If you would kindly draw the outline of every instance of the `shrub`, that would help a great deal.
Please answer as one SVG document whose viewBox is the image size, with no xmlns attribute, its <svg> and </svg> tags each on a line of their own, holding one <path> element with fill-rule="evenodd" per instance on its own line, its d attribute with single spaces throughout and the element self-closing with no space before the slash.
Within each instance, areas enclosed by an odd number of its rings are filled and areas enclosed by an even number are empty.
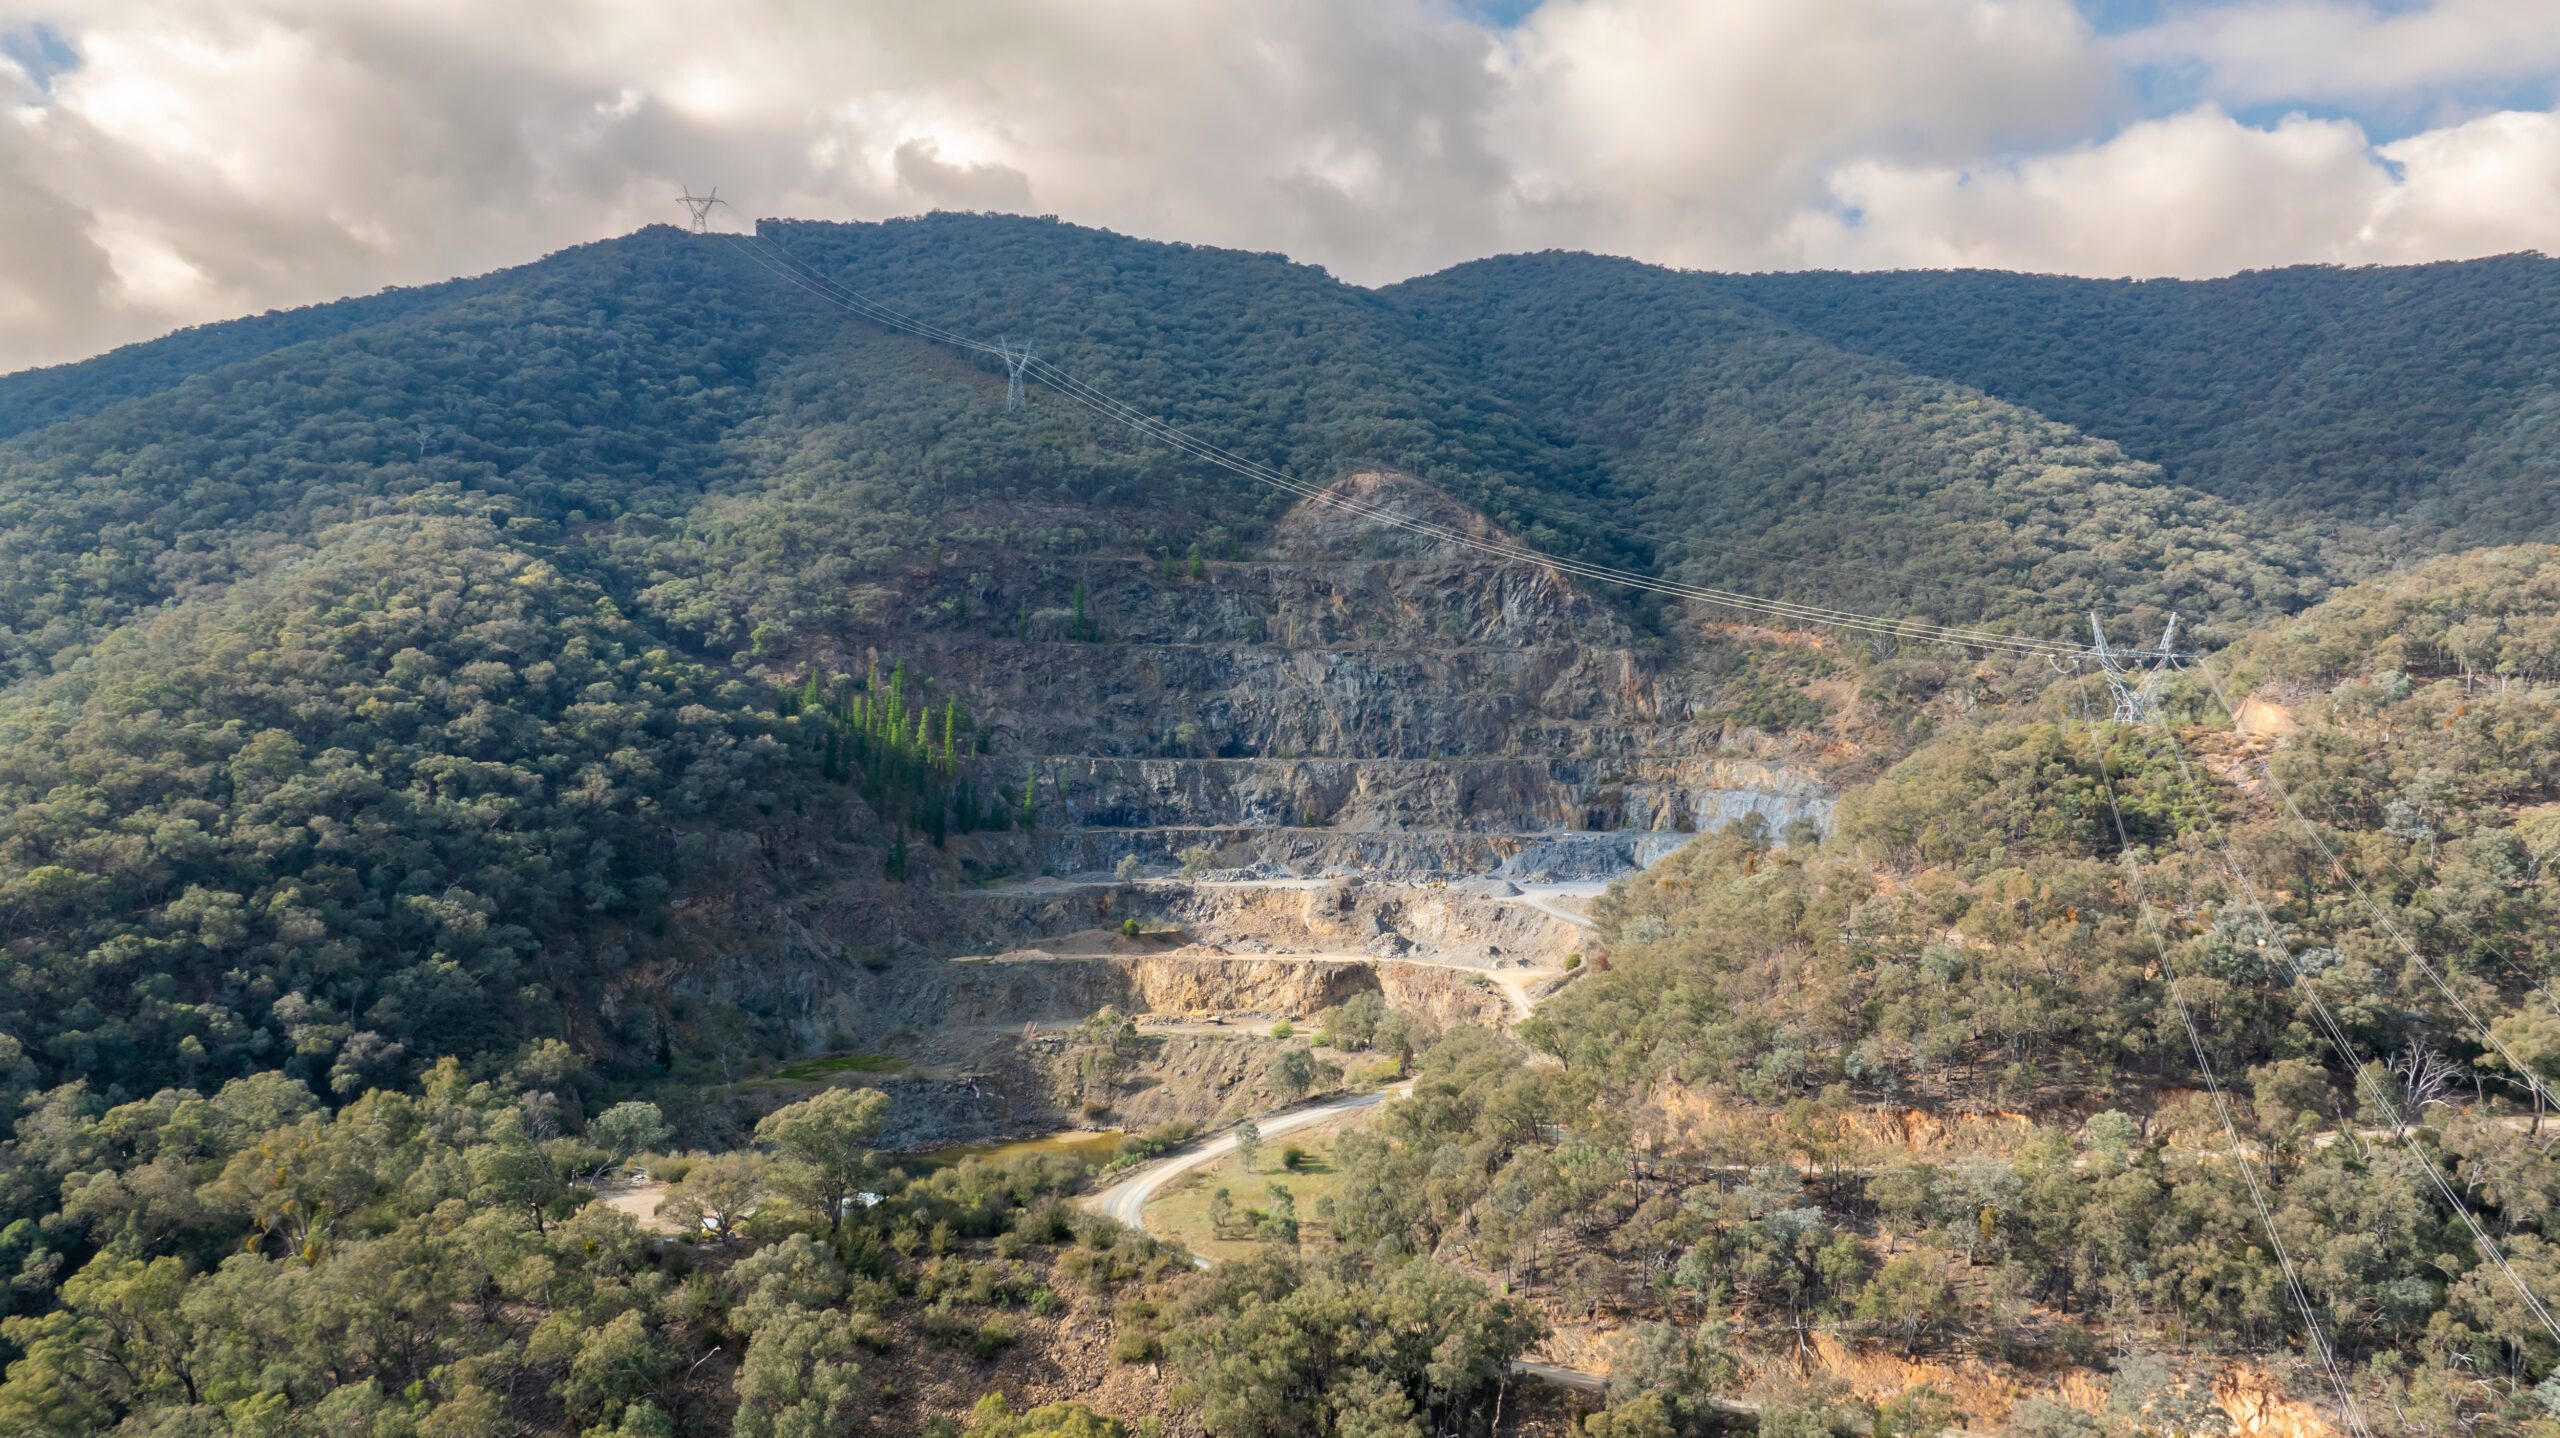
<svg viewBox="0 0 2560 1438">
<path fill-rule="evenodd" d="M 2015 1407 L 2000 1432 L 2003 1438 L 2093 1438 L 2102 1431 L 2091 1416 L 2072 1406 L 2041 1398 L 2030 1398 Z"/>
<path fill-rule="evenodd" d="M 1188 1123 L 1175 1123 L 1124 1137 L 1119 1144 L 1113 1166 L 1154 1158 L 1180 1147 L 1194 1136 L 1195 1126 Z"/>
<path fill-rule="evenodd" d="M 1648 1393 L 1622 1405 L 1588 1415 L 1581 1421 L 1580 1431 L 1587 1438 L 1673 1438 L 1678 1431 L 1670 1408 L 1660 1394 Z"/>
<path fill-rule="evenodd" d="M 1319 1077 L 1316 1066 L 1306 1050 L 1291 1047 L 1274 1056 L 1267 1069 L 1267 1076 L 1275 1089 L 1286 1099 L 1294 1101 L 1304 1096 L 1315 1087 Z"/>
<path fill-rule="evenodd" d="M 1053 1198 L 1015 1212 L 1012 1231 L 1029 1242 L 1045 1244 L 1058 1244 L 1072 1235 L 1073 1211 L 1061 1200 Z"/>
<path fill-rule="evenodd" d="M 930 1340 L 952 1347 L 967 1347 L 976 1343 L 978 1328 L 966 1317 L 945 1303 L 936 1302 L 923 1310 L 918 1317 L 918 1326 Z"/>
<path fill-rule="evenodd" d="M 1950 1397 L 1932 1385 L 1924 1383 L 1912 1386 L 1880 1406 L 1875 1419 L 1874 1438 L 1937 1438 L 1948 1429 L 1960 1426 L 1958 1413 Z"/>
</svg>

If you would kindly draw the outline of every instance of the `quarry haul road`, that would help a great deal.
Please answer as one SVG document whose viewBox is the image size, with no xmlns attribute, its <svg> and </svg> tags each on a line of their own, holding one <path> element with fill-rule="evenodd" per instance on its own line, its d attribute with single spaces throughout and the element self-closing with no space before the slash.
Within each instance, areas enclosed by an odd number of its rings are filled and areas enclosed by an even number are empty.
<svg viewBox="0 0 2560 1438">
<path fill-rule="evenodd" d="M 1596 923 L 1588 914 L 1565 907 L 1554 901 L 1562 899 L 1579 900 L 1587 903 L 1604 895 L 1609 887 L 1608 882 L 1579 881 L 1574 882 L 1518 884 L 1518 894 L 1496 897 L 1494 902 L 1517 903 L 1586 930 L 1596 928 Z"/>
<path fill-rule="evenodd" d="M 1082 1200 L 1083 1206 L 1143 1232 L 1143 1209 L 1151 1197 L 1168 1181 L 1234 1151 L 1236 1144 L 1232 1131 L 1195 1148 L 1148 1164 L 1123 1180 Z M 1265 1139 L 1310 1126 L 1345 1113 L 1376 1106 L 1388 1098 L 1410 1096 L 1410 1083 L 1399 1089 L 1346 1096 L 1255 1121 Z M 1602 1391 L 1607 1386 L 1605 1377 L 1552 1364 L 1522 1360 L 1510 1365 L 1513 1373 L 1581 1391 Z M 1201 1267 L 1208 1267 L 1209 1259 L 1194 1258 Z"/>
</svg>

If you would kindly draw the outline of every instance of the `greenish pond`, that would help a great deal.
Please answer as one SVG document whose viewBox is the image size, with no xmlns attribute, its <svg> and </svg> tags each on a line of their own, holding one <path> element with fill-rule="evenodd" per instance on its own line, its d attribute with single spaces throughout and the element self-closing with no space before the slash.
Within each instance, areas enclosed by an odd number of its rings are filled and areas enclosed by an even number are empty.
<svg viewBox="0 0 2560 1438">
<path fill-rule="evenodd" d="M 894 1056 L 866 1054 L 850 1054 L 804 1060 L 778 1069 L 776 1077 L 797 1082 L 814 1082 L 836 1074 L 848 1072 L 875 1073 L 895 1072 L 905 1067 L 905 1061 Z"/>
</svg>

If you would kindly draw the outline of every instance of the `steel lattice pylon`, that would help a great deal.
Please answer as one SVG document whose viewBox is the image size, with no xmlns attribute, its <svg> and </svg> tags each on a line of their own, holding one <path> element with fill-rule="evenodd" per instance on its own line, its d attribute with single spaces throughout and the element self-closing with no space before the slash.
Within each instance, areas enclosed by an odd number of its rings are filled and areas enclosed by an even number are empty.
<svg viewBox="0 0 2560 1438">
<path fill-rule="evenodd" d="M 999 351 L 1008 368 L 1009 382 L 1006 407 L 1009 411 L 1023 408 L 1025 403 L 1022 382 L 1023 375 L 1032 359 L 1032 347 L 1028 342 L 1016 347 L 1008 339 L 1000 338 L 998 344 Z"/>
<path fill-rule="evenodd" d="M 2095 644 L 2087 657 L 2095 660 L 2115 699 L 2113 718 L 2118 723 L 2153 725 L 2162 722 L 2158 691 L 2163 677 L 2179 656 L 2173 642 L 2179 618 L 2172 613 L 2156 649 L 2118 649 L 2111 646 L 2096 613 L 2089 615 Z"/>
<path fill-rule="evenodd" d="M 703 196 L 692 196 L 688 186 L 679 197 L 679 202 L 687 208 L 691 216 L 692 233 L 701 234 L 706 232 L 709 214 L 712 206 L 725 206 L 726 202 L 718 198 L 715 185 L 710 194 Z"/>
</svg>

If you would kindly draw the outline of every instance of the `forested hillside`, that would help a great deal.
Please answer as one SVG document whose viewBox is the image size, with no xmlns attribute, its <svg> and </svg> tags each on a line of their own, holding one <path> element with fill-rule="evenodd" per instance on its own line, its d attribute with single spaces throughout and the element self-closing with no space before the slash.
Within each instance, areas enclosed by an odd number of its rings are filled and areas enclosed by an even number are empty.
<svg viewBox="0 0 2560 1438">
<path fill-rule="evenodd" d="M 2206 281 L 2109 281 L 1972 271 L 1862 275 L 1828 273 L 1699 278 L 1703 286 L 1816 338 L 1986 392 L 2117 443 L 2176 482 L 2244 504 L 2269 506 L 2286 520 L 2349 519 L 2382 531 L 2376 543 L 2421 548 L 2553 537 L 2553 488 L 2560 466 L 2550 435 L 2555 378 L 2560 378 L 2560 263 L 2534 254 L 2392 268 L 2297 267 Z"/>
<path fill-rule="evenodd" d="M 1229 553 L 1263 532 L 1282 495 L 1171 457 L 1052 397 L 1008 414 L 989 368 L 829 310 L 731 241 L 657 229 L 499 277 L 299 322 L 250 321 L 242 345 L 316 335 L 0 444 L 0 657 L 17 677 L 0 765 L 19 809 L 1 853 L 19 924 L 21 1042 L 44 1074 L 175 1074 L 181 1038 L 202 1048 L 199 1077 L 240 1073 L 305 1040 L 297 1004 L 336 1007 L 319 1029 L 426 1060 L 470 1045 L 438 1026 L 468 1017 L 499 1050 L 627 940 L 585 930 L 639 923 L 683 881 L 681 828 L 758 829 L 777 803 L 806 819 L 815 756 L 770 749 L 773 667 L 860 615 L 864 592 L 959 538 L 1022 552 Z M 946 216 L 882 226 L 776 226 L 773 242 L 801 260 L 971 330 L 1019 327 L 1064 367 L 1147 402 L 1215 441 L 1321 476 L 1378 459 L 1440 482 L 1541 546 L 1806 597 L 2067 632 L 2083 610 L 2228 623 L 2297 608 L 2325 582 L 2316 551 L 2268 536 L 2245 511 L 2168 487 L 2102 442 L 1733 315 L 1683 347 L 1647 350 L 1605 316 L 1669 313 L 1658 271 L 1538 262 L 1456 310 L 1362 293 L 1277 258 L 1148 245 L 1045 222 Z M 109 394 L 154 371 L 127 352 L 85 370 Z M 177 368 L 223 353 L 193 332 L 156 357 Z M 959 535 L 953 516 L 1030 512 L 1048 518 Z M 452 805 L 486 815 L 439 846 Z M 15 380 L 65 393 L 82 368 Z"/>
<path fill-rule="evenodd" d="M 2545 867 L 2560 850 L 2559 592 L 2547 549 L 2442 550 L 2549 531 L 2547 261 L 2273 274 L 2181 287 L 1976 275 L 1719 277 L 1570 254 L 1504 258 L 1369 292 L 1278 257 L 1153 244 L 1047 221 L 946 214 L 880 225 L 765 224 L 757 241 L 654 228 L 497 275 L 197 330 L 0 386 L 0 1359 L 0 1428 L 59 1434 L 955 1434 L 978 1393 L 1070 1390 L 1111 1406 L 978 1407 L 970 1434 L 1113 1436 L 1124 1419 L 1223 1438 L 1560 1431 L 1575 1415 L 1515 1382 L 1513 1360 L 1543 1352 L 1606 1371 L 1591 1438 L 1667 1438 L 1733 1425 L 1746 1389 L 1773 1438 L 1933 1433 L 1959 1417 L 2037 1438 L 2195 1429 L 2207 1361 L 2272 1365 L 2306 1398 L 2303 1330 L 2233 1160 L 2248 1156 L 2372 1432 L 2550 1434 L 2560 1353 L 2446 1199 L 2458 1192 L 2534 1286 L 2560 1285 L 2543 1227 L 2560 1190 L 2529 1069 L 2560 1079 Z M 1280 885 L 1234 857 L 1271 833 L 1321 854 L 1434 854 L 1419 829 L 1499 811 L 1466 852 L 1520 855 L 1563 836 L 1659 845 L 1744 812 L 1578 914 L 1511 911 L 1478 972 L 1322 1004 L 1319 1058 L 1285 1020 L 1209 1079 L 1120 1012 L 974 1011 L 989 992 L 1045 993 L 984 934 L 1146 957 L 1183 936 L 1120 904 L 1224 883 L 1302 929 L 1407 900 Z M 1049 389 L 1008 410 L 1001 364 L 860 322 L 791 278 L 794 265 L 966 334 L 1005 338 L 1202 438 L 1324 486 L 1372 469 L 1371 492 L 1557 553 L 1699 584 L 2077 642 L 2092 612 L 2128 639 L 2177 614 L 2214 657 L 2171 683 L 2169 727 L 2116 728 L 2085 675 L 1883 635 L 1772 631 L 1355 526 L 1281 528 L 1291 497 L 1152 446 Z M 984 1116 L 1001 1085 L 1065 1079 L 1023 1110 L 1100 1125 L 1146 1086 L 1245 1096 L 1414 1083 L 1208 1224 L 1259 1256 L 1213 1269 L 1084 1208 L 1094 1177 L 1066 1157 L 898 1169 L 870 1150 L 890 1120 L 884 1072 L 913 1078 L 898 1102 Z M 1829 1342 L 2011 1384 L 1876 1400 L 1806 1375 Z M 822 972 L 885 1009 L 865 1054 L 810 997 Z M 674 1187 L 638 1213 L 596 1200 L 634 1162 Z M 2112 1376 L 2122 1407 L 2055 1404 L 2063 1372 Z M 1414 946 L 1380 919 L 1326 981 Z M 1081 706 L 1057 753 L 1031 747 L 1032 705 Z M 1532 930 L 1561 935 L 1549 989 L 1519 978 Z M 1373 692 L 1390 677 L 1458 689 L 1438 712 Z M 2198 1047 L 2235 1099 L 2230 1129 L 2199 1089 Z M 1185 1140 L 1181 1125 L 1126 1140 L 1131 1164 Z M 918 1060 L 936 1023 L 981 1046 Z M 1917 1124 L 1962 1150 L 1915 1159 Z M 1435 868 L 1410 902 L 1456 904 Z"/>
<path fill-rule="evenodd" d="M 1783 1433 L 1930 1432 L 1980 1415 L 1966 1372 L 2097 1374 L 2106 1401 L 2014 1400 L 2004 1430 L 2021 1438 L 2096 1438 L 2218 1423 L 2203 1365 L 2304 1356 L 2304 1330 L 2232 1151 L 2256 1168 L 2315 1320 L 2340 1359 L 2343 1399 L 2297 1363 L 2294 1391 L 2387 1434 L 2541 1433 L 2556 1345 L 2519 1292 L 2560 1284 L 2544 1234 L 2560 1181 L 2526 1075 L 2560 1076 L 2544 970 L 2560 783 L 2553 557 L 2541 548 L 2458 556 L 2352 591 L 2241 645 L 2175 697 L 2198 722 L 2147 731 L 2095 722 L 2085 680 L 1953 725 L 1847 801 L 1828 838 L 1740 826 L 1701 840 L 1611 894 L 1599 913 L 1610 960 L 1511 1036 L 1463 1024 L 1438 1032 L 1352 1005 L 1326 1015 L 1320 1041 L 1415 1092 L 1334 1145 L 1315 1211 L 1290 1208 L 1276 1167 L 1272 1206 L 1239 1219 L 1262 1253 L 1197 1275 L 1176 1251 L 1061 1203 L 1087 1180 L 1080 1161 L 971 1164 L 911 1181 L 863 1151 L 882 1116 L 877 1096 L 839 1088 L 773 1112 L 723 1155 L 652 1156 L 696 1242 L 653 1239 L 587 1194 L 593 1174 L 669 1138 L 657 1107 L 622 1102 L 562 1044 L 535 1044 L 479 1081 L 454 1061 L 340 1107 L 272 1072 L 112 1104 L 80 1082 L 30 1093 L 8 1154 L 21 1203 L 58 1190 L 60 1211 L 0 1233 L 17 1271 L 0 1413 L 23 1432 L 789 1433 L 912 1418 L 908 1382 L 1036 1386 L 1055 1354 L 1108 1347 L 1116 1404 L 1217 1435 L 1485 1431 L 1505 1400 L 1505 1365 L 1559 1323 L 1603 1325 L 1607 1406 L 1580 1425 L 1588 1435 L 1711 1433 L 1732 1421 L 1726 1395 L 1853 1342 L 1918 1374 L 1887 1402 L 1803 1379 L 1758 1420 Z M 2214 686 L 2288 697 L 2298 736 L 2278 749 L 2231 735 Z M 1117 1421 L 1055 1404 L 1024 1416 L 990 1401 L 968 1432 L 1114 1434 Z M 1074 1042 L 1124 1058 L 1144 1042 L 1105 1014 Z M 1972 1139 L 1916 1156 L 1898 1134 L 1922 1122 Z M 2224 1083 L 2227 1110 L 2198 1088 L 2197 1046 Z M 2505 1255 L 2512 1279 L 2461 1225 L 2466 1211 Z"/>
<path fill-rule="evenodd" d="M 1542 425 L 1559 446 L 1613 475 L 1628 498 L 1619 522 L 1652 540 L 1670 570 L 1698 582 L 1879 612 L 1955 613 L 2050 634 L 2071 613 L 2184 611 L 2191 623 L 2290 611 L 2321 592 L 2328 571 L 2355 558 L 2328 552 L 2314 528 L 2276 528 L 2249 511 L 2175 486 L 2113 444 L 1949 382 L 1837 349 L 1732 302 L 1693 276 L 1589 256 L 1539 255 L 1471 264 L 1391 290 L 1449 363 Z"/>
<path fill-rule="evenodd" d="M 1734 1306 L 1803 1328 L 1853 1317 L 1915 1352 L 2074 1345 L 2068 1313 L 2113 1337 L 2125 1386 L 2168 1413 L 2188 1403 L 2150 1363 L 2176 1345 L 2304 1349 L 2303 1325 L 2231 1152 L 2255 1155 L 2313 1315 L 2344 1364 L 2344 1396 L 2301 1376 L 2341 1427 L 2350 1401 L 2374 1432 L 2540 1431 L 2559 1344 L 2532 1306 L 2560 1280 L 2544 1226 L 2560 1183 L 2534 1078 L 2549 1079 L 2552 816 L 2560 771 L 2552 552 L 2538 547 L 2443 559 L 2333 599 L 2192 676 L 2196 723 L 2143 730 L 2090 721 L 2098 699 L 2065 680 L 2032 705 L 1948 731 L 1844 803 L 1837 832 L 1810 854 L 1728 835 L 1693 846 L 1611 895 L 1612 969 L 1547 1006 L 1528 1035 L 1637 1128 L 1678 1134 L 1698 1113 L 1664 1097 L 1697 1092 L 1784 1115 L 1774 1131 L 1690 1126 L 1686 1143 L 1741 1164 L 1786 1152 L 1859 1165 L 1859 1179 L 1715 1181 L 1646 1231 L 1632 1192 L 1610 1244 L 1695 1243 L 1671 1270 L 1672 1315 Z M 1916 1164 L 1860 1133 L 1858 1110 L 2060 1114 L 1985 1155 Z M 2296 701 L 2289 744 L 2236 742 L 2211 690 L 2258 684 Z M 2095 1419 L 2061 1404 L 2022 1405 L 2011 1431 L 2037 1434 L 2145 1427 L 2148 1408 L 2111 1402 Z M 1667 1339 L 1666 1393 L 1712 1388 L 1716 1352 Z M 2199 1087 L 2198 1048 L 2228 1091 L 2227 1111 Z"/>
</svg>

